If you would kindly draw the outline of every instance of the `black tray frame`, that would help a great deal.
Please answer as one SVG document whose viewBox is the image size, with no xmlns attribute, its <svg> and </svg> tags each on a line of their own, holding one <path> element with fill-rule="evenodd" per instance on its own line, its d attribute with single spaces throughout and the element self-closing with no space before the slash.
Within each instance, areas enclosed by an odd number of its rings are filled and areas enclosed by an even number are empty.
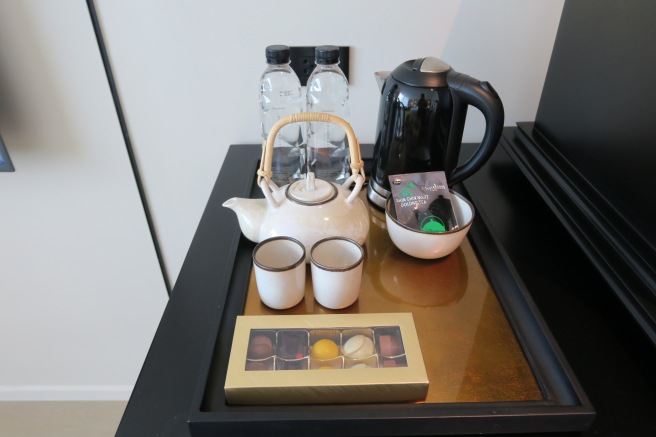
<svg viewBox="0 0 656 437">
<path fill-rule="evenodd" d="M 656 252 L 646 237 L 640 234 L 606 196 L 585 177 L 539 130 L 534 122 L 519 122 L 516 128 L 506 128 L 500 144 L 523 173 L 589 259 L 643 331 L 651 343 L 656 346 L 656 266 Z"/>
<path fill-rule="evenodd" d="M 223 260 L 235 260 L 214 267 L 223 271 L 222 286 L 217 290 L 219 303 L 209 329 L 215 334 L 209 336 L 188 418 L 191 434 L 195 437 L 263 432 L 269 435 L 420 435 L 525 433 L 532 432 L 581 431 L 589 428 L 595 418 L 595 412 L 506 254 L 487 224 L 484 212 L 478 211 L 468 237 L 523 349 L 544 395 L 544 400 L 537 401 L 472 403 L 319 405 L 297 406 L 228 406 L 222 390 L 207 391 L 208 386 L 223 387 L 236 316 L 242 313 L 251 267 L 251 252 L 254 244 L 243 238 L 235 218 L 221 222 L 223 235 L 232 235 Z M 242 197 L 261 197 L 253 176 L 259 164 L 260 145 L 237 145 L 230 148 L 216 186 L 229 183 L 234 188 L 212 195 L 212 201 L 221 203 L 234 195 Z M 370 165 L 372 145 L 362 145 L 362 154 L 366 164 Z M 468 198 L 465 187 L 461 185 L 455 189 Z M 220 372 L 211 371 L 218 366 Z"/>
</svg>

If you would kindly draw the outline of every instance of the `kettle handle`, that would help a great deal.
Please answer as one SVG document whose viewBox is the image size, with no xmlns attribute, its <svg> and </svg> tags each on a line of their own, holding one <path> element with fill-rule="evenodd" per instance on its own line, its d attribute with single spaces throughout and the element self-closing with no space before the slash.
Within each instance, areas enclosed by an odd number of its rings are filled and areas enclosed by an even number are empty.
<svg viewBox="0 0 656 437">
<path fill-rule="evenodd" d="M 492 155 L 501 137 L 504 121 L 504 109 L 500 98 L 489 82 L 480 81 L 467 75 L 451 70 L 447 76 L 447 82 L 452 92 L 454 107 L 454 117 L 452 123 L 460 125 L 451 127 L 451 132 L 461 132 L 452 139 L 458 142 L 457 146 L 450 143 L 448 149 L 459 151 L 467 105 L 475 106 L 484 116 L 486 123 L 485 133 L 482 142 L 470 158 L 463 164 L 455 169 L 447 178 L 450 186 L 454 185 L 475 173 Z M 450 156 L 450 160 L 457 162 L 457 156 Z"/>
<path fill-rule="evenodd" d="M 326 113 L 314 112 L 306 112 L 289 115 L 278 120 L 271 128 L 264 148 L 263 149 L 259 168 L 257 172 L 258 177 L 257 183 L 264 191 L 264 187 L 261 183 L 263 177 L 266 182 L 266 186 L 269 185 L 272 174 L 271 168 L 274 142 L 277 134 L 282 127 L 288 124 L 303 122 L 323 122 L 332 123 L 338 125 L 344 129 L 348 140 L 350 155 L 350 164 L 352 175 L 346 182 L 356 180 L 356 186 L 346 202 L 350 203 L 362 186 L 365 179 L 364 164 L 361 157 L 359 143 L 352 128 L 348 122 L 340 117 Z M 359 180 L 358 176 L 362 177 L 359 184 Z"/>
</svg>

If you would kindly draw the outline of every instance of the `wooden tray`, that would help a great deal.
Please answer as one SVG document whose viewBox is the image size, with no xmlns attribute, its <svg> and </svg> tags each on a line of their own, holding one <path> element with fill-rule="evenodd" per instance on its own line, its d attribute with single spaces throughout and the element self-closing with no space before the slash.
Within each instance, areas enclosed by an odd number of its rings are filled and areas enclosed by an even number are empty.
<svg viewBox="0 0 656 437">
<path fill-rule="evenodd" d="M 225 267 L 229 288 L 224 301 L 211 325 L 216 334 L 208 343 L 189 417 L 190 430 L 193 436 L 263 432 L 269 435 L 428 435 L 520 432 L 575 431 L 587 429 L 594 418 L 594 410 L 575 378 L 506 256 L 490 232 L 482 215 L 477 213 L 467 241 L 453 254 L 441 260 L 427 262 L 409 258 L 394 248 L 386 234 L 383 213 L 371 207 L 372 226 L 366 246 L 367 256 L 361 298 L 348 312 L 374 312 L 411 311 L 414 315 L 430 381 L 429 396 L 421 403 L 291 406 L 227 406 L 223 389 L 236 315 L 280 313 L 260 304 L 251 272 L 251 254 L 254 244 L 241 237 L 226 249 L 234 253 L 234 265 Z M 250 161 L 223 164 L 242 167 L 243 180 L 229 182 L 250 187 L 252 196 L 259 197 L 254 175 L 259 161 L 258 148 L 254 148 Z M 311 298 L 311 285 L 309 281 L 305 300 L 285 314 L 334 312 L 321 307 Z M 229 223 L 221 223 L 226 232 L 240 233 L 236 219 Z M 365 162 L 371 154 L 371 147 L 363 146 Z M 469 197 L 462 186 L 456 190 Z"/>
</svg>

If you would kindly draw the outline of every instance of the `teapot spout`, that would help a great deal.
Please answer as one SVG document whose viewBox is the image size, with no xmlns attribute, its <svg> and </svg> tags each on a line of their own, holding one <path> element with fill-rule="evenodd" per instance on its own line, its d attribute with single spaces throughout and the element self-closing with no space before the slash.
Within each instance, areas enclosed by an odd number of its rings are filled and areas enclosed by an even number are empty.
<svg viewBox="0 0 656 437">
<path fill-rule="evenodd" d="M 259 242 L 259 233 L 265 218 L 267 206 L 265 199 L 231 198 L 224 202 L 222 206 L 233 210 L 237 216 L 240 228 L 246 238 L 256 243 Z"/>
<path fill-rule="evenodd" d="M 391 73 L 390 71 L 380 71 L 374 73 L 375 79 L 376 77 L 376 82 L 378 86 L 380 92 L 382 92 L 385 83 L 387 79 Z"/>
</svg>

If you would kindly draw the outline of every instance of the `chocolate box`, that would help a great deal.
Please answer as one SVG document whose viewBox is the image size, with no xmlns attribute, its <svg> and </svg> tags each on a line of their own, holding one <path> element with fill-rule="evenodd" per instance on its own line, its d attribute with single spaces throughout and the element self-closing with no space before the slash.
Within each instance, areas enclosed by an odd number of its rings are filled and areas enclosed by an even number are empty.
<svg viewBox="0 0 656 437">
<path fill-rule="evenodd" d="M 410 313 L 242 316 L 237 318 L 225 384 L 226 399 L 229 404 L 269 405 L 274 404 L 369 403 L 413 401 L 425 400 L 428 388 L 428 380 L 411 312 Z"/>
</svg>

